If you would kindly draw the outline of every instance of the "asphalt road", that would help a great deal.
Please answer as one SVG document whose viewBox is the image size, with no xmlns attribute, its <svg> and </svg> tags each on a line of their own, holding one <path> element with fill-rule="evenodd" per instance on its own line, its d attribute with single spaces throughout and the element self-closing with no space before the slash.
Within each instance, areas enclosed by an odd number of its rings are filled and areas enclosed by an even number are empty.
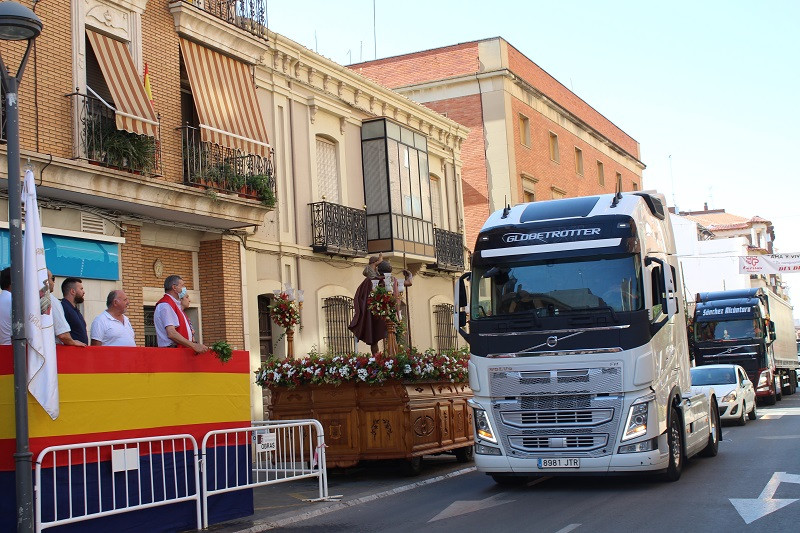
<svg viewBox="0 0 800 533">
<path fill-rule="evenodd" d="M 427 532 L 515 532 L 527 531 L 561 533 L 640 531 L 649 532 L 699 531 L 750 532 L 800 532 L 800 397 L 799 393 L 785 398 L 775 406 L 759 408 L 759 418 L 743 427 L 724 426 L 719 456 L 712 458 L 694 458 L 685 465 L 683 476 L 678 482 L 668 483 L 635 477 L 543 478 L 518 488 L 500 487 L 484 474 L 462 469 L 456 475 L 394 494 L 389 491 L 363 498 L 344 508 L 329 508 L 308 519 L 271 530 L 313 532 L 405 532 L 419 530 Z"/>
</svg>

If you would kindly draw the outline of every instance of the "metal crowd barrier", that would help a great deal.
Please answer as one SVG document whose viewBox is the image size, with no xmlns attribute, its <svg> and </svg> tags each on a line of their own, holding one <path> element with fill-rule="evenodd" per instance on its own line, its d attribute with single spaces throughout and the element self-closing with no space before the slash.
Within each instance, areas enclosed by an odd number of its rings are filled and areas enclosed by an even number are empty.
<svg viewBox="0 0 800 533">
<path fill-rule="evenodd" d="M 41 452 L 36 460 L 35 475 L 36 499 L 35 508 L 36 528 L 38 532 L 50 527 L 148 508 L 195 500 L 197 527 L 200 528 L 201 512 L 201 500 L 199 492 L 199 462 L 197 441 L 189 434 L 172 435 L 74 444 L 48 447 Z"/>
<path fill-rule="evenodd" d="M 322 425 L 316 420 L 305 420 L 253 422 L 251 427 L 213 431 L 209 432 L 202 441 L 201 456 L 203 498 L 203 527 L 208 528 L 208 498 L 216 494 L 309 478 L 318 478 L 319 497 L 307 501 L 336 500 L 339 496 L 328 496 L 324 433 Z"/>
</svg>

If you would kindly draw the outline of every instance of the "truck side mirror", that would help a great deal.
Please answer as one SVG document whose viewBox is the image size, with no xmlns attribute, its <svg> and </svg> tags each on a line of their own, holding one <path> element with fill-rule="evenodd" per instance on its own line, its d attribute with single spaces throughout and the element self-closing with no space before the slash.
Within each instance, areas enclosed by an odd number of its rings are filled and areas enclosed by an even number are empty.
<svg viewBox="0 0 800 533">
<path fill-rule="evenodd" d="M 466 272 L 459 277 L 454 293 L 454 326 L 458 333 L 469 343 L 469 333 L 463 329 L 466 325 L 466 313 L 465 308 L 469 306 L 465 282 L 471 278 L 471 272 Z"/>
</svg>

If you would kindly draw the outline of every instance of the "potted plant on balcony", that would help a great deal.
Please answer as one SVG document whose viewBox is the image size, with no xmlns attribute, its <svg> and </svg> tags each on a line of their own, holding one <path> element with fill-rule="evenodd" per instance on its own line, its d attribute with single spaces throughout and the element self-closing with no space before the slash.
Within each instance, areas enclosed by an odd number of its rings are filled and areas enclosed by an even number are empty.
<svg viewBox="0 0 800 533">
<path fill-rule="evenodd" d="M 263 205 L 271 208 L 275 206 L 276 199 L 273 187 L 273 181 L 271 173 L 249 175 L 246 184 L 256 195 Z"/>
</svg>

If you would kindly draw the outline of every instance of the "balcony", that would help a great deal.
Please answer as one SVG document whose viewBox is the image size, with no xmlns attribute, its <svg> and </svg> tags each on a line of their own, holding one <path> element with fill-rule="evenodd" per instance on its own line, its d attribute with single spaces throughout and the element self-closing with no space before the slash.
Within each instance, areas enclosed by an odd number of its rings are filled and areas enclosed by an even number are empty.
<svg viewBox="0 0 800 533">
<path fill-rule="evenodd" d="M 464 270 L 464 262 L 463 239 L 462 234 L 434 228 L 434 234 L 436 263 L 430 266 L 441 271 L 460 272 Z"/>
<path fill-rule="evenodd" d="M 205 188 L 213 195 L 217 193 L 236 194 L 244 198 L 258 200 L 265 206 L 271 208 L 276 204 L 274 169 L 271 158 L 245 152 L 201 140 L 200 128 L 185 126 L 180 128 L 182 134 L 183 178 L 185 184 Z"/>
<path fill-rule="evenodd" d="M 309 204 L 311 211 L 313 241 L 312 246 L 314 253 L 323 253 L 354 257 L 364 257 L 367 253 L 366 211 L 323 201 Z"/>
<path fill-rule="evenodd" d="M 245 31 L 256 37 L 267 39 L 267 0 L 182 0 L 183 2 L 191 5 L 219 19 Z"/>
<path fill-rule="evenodd" d="M 159 139 L 146 135 L 140 135 L 116 128 L 116 110 L 100 98 L 76 92 L 68 95 L 71 100 L 74 114 L 77 118 L 76 128 L 78 140 L 74 147 L 74 159 L 81 159 L 102 166 L 144 175 L 161 175 L 161 149 Z"/>
</svg>

